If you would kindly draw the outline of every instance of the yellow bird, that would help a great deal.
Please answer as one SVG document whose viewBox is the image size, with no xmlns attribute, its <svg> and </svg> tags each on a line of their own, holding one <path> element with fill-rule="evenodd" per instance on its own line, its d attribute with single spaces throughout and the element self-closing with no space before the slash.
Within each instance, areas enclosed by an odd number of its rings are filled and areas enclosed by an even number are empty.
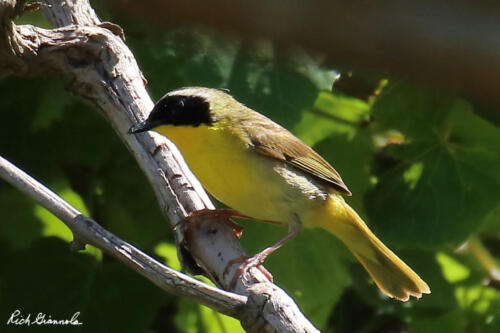
<svg viewBox="0 0 500 333">
<path fill-rule="evenodd" d="M 253 219 L 290 226 L 288 234 L 277 243 L 254 256 L 253 266 L 260 264 L 267 256 L 297 234 L 301 226 L 322 228 L 336 236 L 346 245 L 365 268 L 378 286 L 386 295 L 406 302 L 410 296 L 420 297 L 431 292 L 428 285 L 372 233 L 360 217 L 344 200 L 342 194 L 347 195 L 351 194 L 336 170 L 318 154 L 283 127 L 240 103 L 224 91 L 216 89 L 197 87 L 186 87 L 167 93 L 154 107 L 147 120 L 131 128 L 131 133 L 153 130 L 169 138 L 177 145 L 190 167 L 210 194 L 228 206 Z"/>
</svg>

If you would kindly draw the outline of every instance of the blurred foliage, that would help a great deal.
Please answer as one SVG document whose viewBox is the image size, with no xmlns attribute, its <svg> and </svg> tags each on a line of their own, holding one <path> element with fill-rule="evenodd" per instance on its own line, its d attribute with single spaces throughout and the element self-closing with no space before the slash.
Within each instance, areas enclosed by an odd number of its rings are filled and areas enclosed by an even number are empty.
<svg viewBox="0 0 500 333">
<path fill-rule="evenodd" d="M 342 89 L 331 89 L 339 74 L 322 63 L 321 56 L 298 49 L 283 50 L 266 41 L 242 42 L 238 37 L 189 28 L 172 30 L 117 15 L 98 3 L 97 12 L 106 19 L 119 24 L 125 29 L 127 40 L 143 71 L 154 100 L 173 88 L 191 85 L 229 88 L 236 98 L 288 128 L 323 155 L 338 170 L 353 193 L 347 200 L 367 221 L 377 234 L 429 283 L 433 294 L 403 304 L 383 297 L 359 264 L 338 240 L 321 230 L 303 230 L 297 238 L 268 259 L 265 266 L 274 274 L 275 282 L 291 294 L 308 317 L 324 332 L 496 332 L 500 331 L 500 290 L 483 285 L 489 274 L 469 252 L 455 252 L 458 246 L 474 235 L 498 241 L 500 221 L 500 129 L 482 104 L 479 108 L 461 96 L 392 79 L 380 86 L 380 79 L 361 73 L 349 73 L 357 79 L 342 83 Z M 55 318 L 69 318 L 77 310 L 84 325 L 70 329 L 81 332 L 241 332 L 238 322 L 195 303 L 163 293 L 157 287 L 94 248 L 76 254 L 69 251 L 70 231 L 47 211 L 4 183 L 0 183 L 0 210 L 3 215 L 0 231 L 0 310 L 3 325 L 15 308 L 27 313 L 45 312 Z M 0 133 L 0 153 L 46 184 L 78 208 L 121 237 L 180 270 L 169 225 L 163 218 L 147 180 L 108 124 L 92 107 L 69 95 L 58 78 L 28 78 L 5 77 L 0 80 L 0 107 L 5 125 Z M 245 229 L 242 242 L 249 253 L 254 253 L 280 238 L 287 230 L 259 223 L 243 222 Z M 20 19 L 20 23 L 48 24 L 35 13 Z M 376 92 L 353 86 L 353 82 L 375 82 Z M 38 331 L 52 331 L 51 326 L 41 326 Z M 1 332 L 14 328 L 3 326 Z"/>
</svg>

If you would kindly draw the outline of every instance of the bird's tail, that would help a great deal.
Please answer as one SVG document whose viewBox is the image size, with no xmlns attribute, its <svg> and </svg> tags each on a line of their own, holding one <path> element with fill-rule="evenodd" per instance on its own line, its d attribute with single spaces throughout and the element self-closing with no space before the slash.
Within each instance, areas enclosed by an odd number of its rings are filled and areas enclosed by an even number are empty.
<svg viewBox="0 0 500 333">
<path fill-rule="evenodd" d="M 419 298 L 424 294 L 429 294 L 430 290 L 427 284 L 409 267 L 378 239 L 370 230 L 359 216 L 343 199 L 340 195 L 332 195 L 329 199 L 327 210 L 328 210 L 329 219 L 324 217 L 319 220 L 321 228 L 322 227 L 342 240 L 369 273 L 378 287 L 388 296 L 403 301 L 407 301 L 410 295 Z"/>
</svg>

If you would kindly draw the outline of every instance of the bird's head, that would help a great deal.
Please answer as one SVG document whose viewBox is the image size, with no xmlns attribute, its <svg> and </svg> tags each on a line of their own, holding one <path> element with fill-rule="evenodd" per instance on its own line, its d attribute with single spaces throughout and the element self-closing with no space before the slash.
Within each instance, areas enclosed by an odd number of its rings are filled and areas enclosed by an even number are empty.
<svg viewBox="0 0 500 333">
<path fill-rule="evenodd" d="M 129 132 L 134 134 L 154 129 L 163 125 L 196 127 L 201 126 L 212 126 L 221 119 L 225 117 L 225 110 L 228 104 L 238 103 L 228 94 L 222 90 L 209 88 L 195 87 L 188 87 L 175 90 L 168 93 L 159 100 L 154 107 L 146 120 L 130 128 Z"/>
</svg>

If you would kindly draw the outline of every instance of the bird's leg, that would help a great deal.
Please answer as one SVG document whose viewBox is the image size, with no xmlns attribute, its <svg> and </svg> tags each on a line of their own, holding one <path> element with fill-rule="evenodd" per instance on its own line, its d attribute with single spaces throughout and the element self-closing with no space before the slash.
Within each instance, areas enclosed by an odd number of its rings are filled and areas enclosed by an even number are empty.
<svg viewBox="0 0 500 333">
<path fill-rule="evenodd" d="M 278 249 L 287 242 L 297 236 L 301 228 L 301 224 L 298 216 L 294 215 L 292 219 L 289 224 L 289 230 L 287 234 L 281 239 L 277 242 L 271 246 L 266 248 L 260 252 L 249 258 L 244 257 L 231 260 L 226 267 L 224 275 L 228 271 L 229 267 L 236 263 L 241 263 L 239 267 L 236 270 L 229 286 L 230 290 L 234 289 L 238 277 L 245 273 L 253 267 L 259 268 L 263 274 L 267 277 L 270 282 L 272 282 L 273 278 L 271 274 L 266 270 L 260 266 L 267 257 L 272 253 Z"/>
<path fill-rule="evenodd" d="M 181 224 L 186 224 L 186 232 L 188 233 L 191 226 L 202 220 L 211 220 L 220 221 L 226 224 L 231 228 L 238 239 L 241 238 L 242 232 L 242 227 L 238 224 L 231 220 L 231 217 L 237 217 L 247 219 L 251 219 L 251 218 L 240 213 L 235 210 L 229 209 L 218 209 L 214 210 L 210 209 L 202 209 L 191 213 L 185 218 L 178 223 L 174 228 L 175 229 Z"/>
</svg>

